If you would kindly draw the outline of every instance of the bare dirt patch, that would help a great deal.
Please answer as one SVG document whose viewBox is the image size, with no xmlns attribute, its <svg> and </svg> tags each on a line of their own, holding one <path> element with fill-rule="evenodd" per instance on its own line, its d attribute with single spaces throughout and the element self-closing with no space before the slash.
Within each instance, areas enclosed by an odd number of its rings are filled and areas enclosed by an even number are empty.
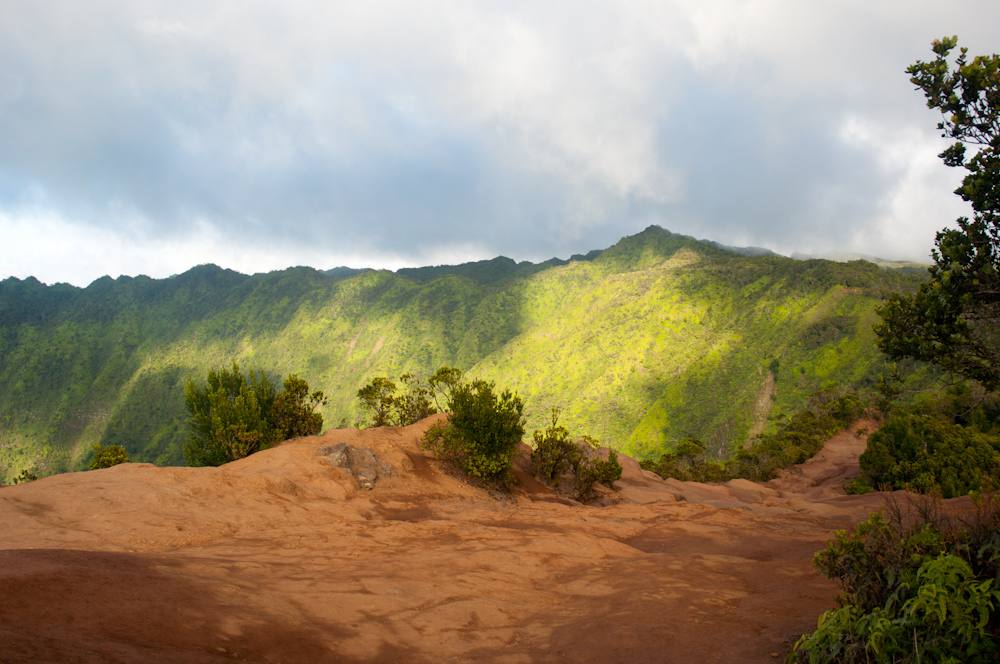
<svg viewBox="0 0 1000 664">
<path fill-rule="evenodd" d="M 527 483 L 500 501 L 425 458 L 416 443 L 429 421 L 411 427 L 361 431 L 345 429 L 293 441 L 220 468 L 157 468 L 143 463 L 52 477 L 0 490 L 0 661 L 5 662 L 434 662 L 772 662 L 833 603 L 837 588 L 810 568 L 812 556 L 837 529 L 858 522 L 880 503 L 877 496 L 845 497 L 838 484 L 853 472 L 865 439 L 844 431 L 815 459 L 765 485 L 736 481 L 718 486 L 661 481 L 627 462 L 620 503 L 604 508 L 574 505 L 539 484 Z M 398 471 L 364 491 L 346 471 L 323 461 L 316 449 L 342 442 L 374 450 Z"/>
</svg>

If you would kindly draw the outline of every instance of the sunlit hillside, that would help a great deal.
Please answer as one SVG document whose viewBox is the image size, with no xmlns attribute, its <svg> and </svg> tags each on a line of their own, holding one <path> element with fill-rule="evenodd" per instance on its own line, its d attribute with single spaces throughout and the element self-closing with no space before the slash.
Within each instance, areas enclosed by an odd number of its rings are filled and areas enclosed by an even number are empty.
<svg viewBox="0 0 1000 664">
<path fill-rule="evenodd" d="M 181 465 L 185 427 L 183 384 L 189 376 L 202 380 L 208 368 L 235 361 L 278 377 L 295 372 L 332 398 L 324 413 L 327 428 L 360 420 L 355 392 L 375 375 L 427 374 L 444 364 L 516 389 L 526 399 L 530 432 L 558 405 L 569 428 L 641 457 L 694 435 L 722 452 L 799 408 L 808 394 L 834 382 L 847 386 L 870 385 L 882 365 L 870 330 L 876 306 L 888 291 L 913 288 L 920 278 L 862 262 L 796 261 L 779 257 L 746 257 L 652 226 L 602 252 L 535 265 L 500 259 L 462 266 L 393 272 L 367 270 L 339 278 L 307 267 L 248 276 L 206 265 L 169 279 L 102 278 L 84 289 L 9 278 L 0 284 L 0 467 L 8 479 L 28 467 L 45 474 L 82 467 L 92 443 L 123 444 L 134 460 Z"/>
</svg>

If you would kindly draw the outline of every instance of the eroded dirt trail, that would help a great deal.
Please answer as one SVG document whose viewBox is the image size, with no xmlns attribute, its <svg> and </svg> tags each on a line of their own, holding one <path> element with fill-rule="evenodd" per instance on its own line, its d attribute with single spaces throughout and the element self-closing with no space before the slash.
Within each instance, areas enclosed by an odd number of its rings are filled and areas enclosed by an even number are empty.
<svg viewBox="0 0 1000 664">
<path fill-rule="evenodd" d="M 143 463 L 54 477 L 0 490 L 0 662 L 367 662 L 772 662 L 832 604 L 837 588 L 810 568 L 812 555 L 839 529 L 857 522 L 878 506 L 877 496 L 844 497 L 839 481 L 853 473 L 865 439 L 843 431 L 816 458 L 766 485 L 740 481 L 715 486 L 659 480 L 625 458 L 626 474 L 616 486 L 624 501 L 606 508 L 569 505 L 535 482 L 524 486 L 513 501 L 499 502 L 448 474 L 437 462 L 423 457 L 415 443 L 429 422 L 402 429 L 333 430 L 320 437 L 296 440 L 218 469 L 157 468 Z M 373 449 L 398 472 L 365 492 L 344 469 L 333 467 L 316 449 L 342 442 Z"/>
</svg>

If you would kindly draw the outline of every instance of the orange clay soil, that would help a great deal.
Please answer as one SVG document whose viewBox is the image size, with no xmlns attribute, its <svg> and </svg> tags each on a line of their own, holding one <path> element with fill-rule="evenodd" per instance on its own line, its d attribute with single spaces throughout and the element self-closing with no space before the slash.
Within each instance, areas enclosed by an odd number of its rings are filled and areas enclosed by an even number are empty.
<svg viewBox="0 0 1000 664">
<path fill-rule="evenodd" d="M 720 485 L 662 481 L 624 456 L 625 476 L 602 501 L 621 501 L 606 507 L 580 506 L 560 498 L 528 476 L 526 456 L 517 459 L 519 486 L 512 499 L 499 500 L 455 477 L 441 462 L 424 456 L 416 443 L 434 418 L 406 428 L 332 430 L 319 437 L 298 439 L 219 468 L 164 468 L 130 463 L 104 470 L 60 475 L 0 489 L 0 662 L 370 662 L 773 662 L 834 603 L 837 587 L 810 568 L 812 557 L 838 529 L 852 526 L 880 506 L 878 496 L 844 496 L 839 481 L 855 474 L 864 439 L 841 432 L 813 459 L 765 485 L 739 480 Z M 333 467 L 316 449 L 341 442 L 372 449 L 399 473 L 363 491 L 345 469 Z"/>
</svg>

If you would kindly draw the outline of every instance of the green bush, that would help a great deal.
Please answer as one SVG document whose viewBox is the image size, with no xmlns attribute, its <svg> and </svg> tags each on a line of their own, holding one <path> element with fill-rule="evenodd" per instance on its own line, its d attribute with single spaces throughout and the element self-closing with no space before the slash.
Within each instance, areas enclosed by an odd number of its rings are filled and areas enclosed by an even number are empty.
<svg viewBox="0 0 1000 664">
<path fill-rule="evenodd" d="M 581 461 L 584 457 L 584 453 L 580 446 L 570 439 L 570 432 L 564 427 L 558 425 L 559 409 L 554 407 L 551 412 L 551 421 L 544 432 L 536 430 L 533 434 L 534 446 L 531 456 L 532 471 L 535 476 L 544 481 L 558 485 L 560 477 L 571 472 L 576 475 L 579 470 Z"/>
<path fill-rule="evenodd" d="M 842 481 L 842 487 L 847 495 L 861 495 L 871 493 L 874 489 L 868 484 L 859 478 Z"/>
<path fill-rule="evenodd" d="M 391 424 L 395 398 L 396 384 L 386 377 L 377 377 L 358 391 L 357 396 L 361 403 L 362 409 L 372 413 L 372 427 L 387 426 Z"/>
<path fill-rule="evenodd" d="M 593 483 L 602 483 L 613 489 L 613 483 L 621 478 L 623 469 L 614 450 L 609 450 L 609 458 L 604 460 L 585 455 L 577 470 L 577 483 L 579 499 L 584 502 L 594 497 Z"/>
<path fill-rule="evenodd" d="M 283 382 L 283 391 L 277 395 L 270 409 L 269 420 L 276 432 L 276 436 L 279 441 L 304 436 L 316 435 L 322 430 L 323 416 L 315 410 L 329 403 L 322 391 L 309 392 L 308 382 L 291 373 Z"/>
<path fill-rule="evenodd" d="M 102 447 L 99 442 L 93 445 L 94 453 L 91 461 L 88 467 L 92 470 L 107 468 L 123 463 L 129 463 L 130 461 L 126 451 L 121 445 L 110 445 L 106 447 Z"/>
<path fill-rule="evenodd" d="M 210 370 L 205 387 L 200 387 L 189 377 L 185 392 L 185 405 L 189 413 L 189 437 L 184 447 L 185 458 L 191 466 L 216 466 L 245 457 L 278 442 L 293 437 L 318 434 L 322 430 L 323 417 L 314 410 L 327 402 L 321 391 L 309 392 L 308 384 L 293 374 L 285 379 L 281 394 L 262 371 L 244 376 L 238 364 L 234 362 L 231 369 Z"/>
<path fill-rule="evenodd" d="M 22 484 L 28 482 L 33 481 L 38 479 L 37 475 L 33 472 L 27 469 L 23 469 L 17 477 L 13 479 L 13 484 Z"/>
<path fill-rule="evenodd" d="M 585 436 L 582 442 L 574 442 L 568 430 L 558 424 L 559 408 L 553 408 L 551 412 L 551 421 L 544 431 L 535 431 L 533 435 L 534 447 L 531 456 L 532 470 L 536 477 L 557 487 L 564 476 L 572 474 L 576 487 L 576 497 L 583 501 L 593 498 L 594 494 L 592 485 L 596 482 L 604 483 L 613 489 L 613 482 L 621 478 L 622 468 L 614 451 L 609 451 L 609 457 L 606 461 L 592 456 L 591 450 L 596 446 L 596 441 Z"/>
<path fill-rule="evenodd" d="M 1000 437 L 983 433 L 972 427 L 953 423 L 941 415 L 903 411 L 892 414 L 869 439 L 867 448 L 860 458 L 861 482 L 870 487 L 906 488 L 925 493 L 940 492 L 946 499 L 980 490 L 984 485 L 1000 475 Z"/>
<path fill-rule="evenodd" d="M 517 446 L 524 434 L 523 402 L 520 397 L 506 389 L 497 394 L 494 383 L 477 380 L 455 386 L 448 403 L 450 413 L 447 423 L 439 423 L 431 427 L 425 435 L 422 445 L 442 457 L 453 459 L 471 476 L 508 486 L 512 479 L 510 472 Z"/>
<path fill-rule="evenodd" d="M 924 663 L 993 662 L 1000 654 L 996 636 L 1000 591 L 996 585 L 997 563 L 1000 558 L 1000 513 L 996 496 L 977 497 L 975 518 L 961 529 L 949 528 L 944 520 L 927 518 L 937 510 L 920 507 L 925 518 L 906 530 L 898 506 L 891 522 L 878 512 L 851 532 L 837 531 L 835 540 L 815 556 L 814 566 L 843 587 L 837 609 L 826 612 L 819 619 L 816 631 L 801 638 L 789 658 L 789 662 L 827 663 Z"/>
<path fill-rule="evenodd" d="M 658 474 L 662 477 L 686 481 L 706 482 L 711 481 L 725 481 L 732 478 L 729 469 L 721 463 L 708 461 L 705 457 L 705 447 L 701 440 L 688 438 L 681 442 L 673 453 L 664 453 L 657 462 L 651 463 L 647 461 L 641 462 L 642 467 Z"/>
</svg>

